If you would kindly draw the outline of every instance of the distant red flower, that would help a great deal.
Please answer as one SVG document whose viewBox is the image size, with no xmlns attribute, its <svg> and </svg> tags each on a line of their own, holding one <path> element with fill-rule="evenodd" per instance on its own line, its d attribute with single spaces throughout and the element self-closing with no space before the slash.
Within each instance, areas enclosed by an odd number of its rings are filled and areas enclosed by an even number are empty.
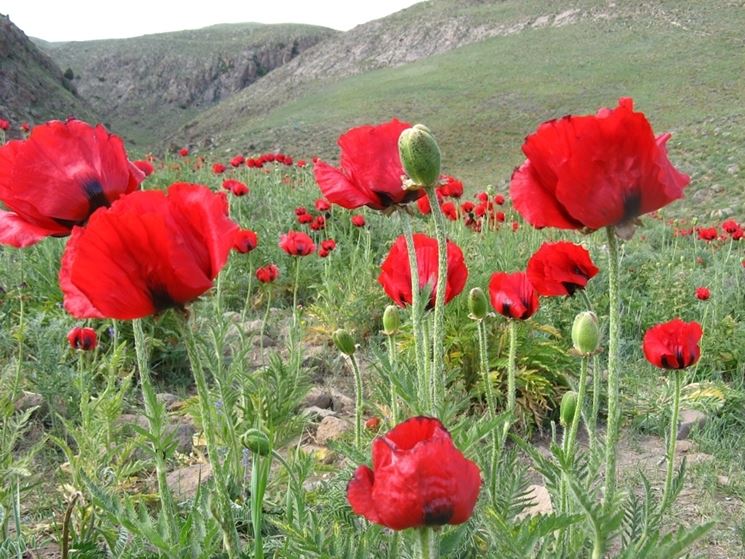
<svg viewBox="0 0 745 559">
<path fill-rule="evenodd" d="M 234 236 L 233 249 L 240 253 L 249 253 L 257 247 L 258 243 L 258 238 L 256 233 L 249 229 L 241 229 L 236 232 Z"/>
<path fill-rule="evenodd" d="M 372 469 L 366 466 L 359 466 L 347 487 L 347 496 L 353 511 L 374 523 L 396 530 L 417 527 L 464 523 L 470 518 L 479 495 L 481 483 L 479 468 L 455 447 L 449 433 L 438 419 L 426 417 L 414 417 L 399 424 L 386 434 L 373 440 L 372 457 Z"/>
<path fill-rule="evenodd" d="M 299 160 L 295 163 L 298 168 L 302 168 L 306 166 L 306 161 L 304 160 Z"/>
<path fill-rule="evenodd" d="M 238 154 L 233 157 L 230 161 L 230 165 L 235 168 L 242 166 L 244 164 L 245 160 L 244 156 L 240 154 Z"/>
<path fill-rule="evenodd" d="M 731 233 L 731 238 L 734 240 L 741 240 L 745 235 L 745 231 L 742 227 Z"/>
<path fill-rule="evenodd" d="M 466 201 L 461 204 L 461 210 L 465 213 L 470 213 L 474 211 L 475 205 L 474 203 L 470 201 Z"/>
<path fill-rule="evenodd" d="M 245 163 L 248 168 L 257 168 L 261 167 L 261 162 L 258 160 L 254 158 L 249 158 L 251 159 L 246 159 Z"/>
<path fill-rule="evenodd" d="M 522 272 L 511 273 L 511 274 L 499 272 L 492 274 L 489 285 L 489 293 L 492 306 L 497 312 L 508 318 L 523 320 L 530 318 L 539 308 L 539 298 L 526 273 Z"/>
<path fill-rule="evenodd" d="M 319 215 L 314 218 L 313 219 L 310 225 L 310 227 L 313 231 L 317 231 L 325 229 L 325 219 L 323 216 Z"/>
<path fill-rule="evenodd" d="M 696 363 L 700 357 L 701 350 L 698 345 L 703 333 L 701 325 L 695 321 L 687 323 L 677 318 L 671 321 L 654 326 L 645 333 L 643 341 L 643 349 L 646 359 L 656 367 L 675 370 L 685 368 Z"/>
<path fill-rule="evenodd" d="M 0 119 L 0 130 L 5 131 L 6 131 L 9 129 L 10 125 L 9 121 L 4 119 Z"/>
<path fill-rule="evenodd" d="M 121 196 L 138 189 L 144 175 L 127 157 L 122 140 L 109 132 L 101 125 L 93 126 L 81 121 L 70 120 L 65 122 L 53 121 L 36 127 L 27 139 L 11 141 L 0 147 L 0 202 L 4 203 L 8 211 L 0 211 L 0 243 L 18 247 L 30 246 L 48 236 L 68 236 L 73 226 L 84 224 L 98 208 L 107 207 Z"/>
<path fill-rule="evenodd" d="M 314 218 L 311 214 L 307 213 L 305 213 L 298 215 L 297 218 L 298 223 L 303 224 L 308 224 L 312 223 Z"/>
<path fill-rule="evenodd" d="M 230 192 L 235 196 L 240 197 L 246 195 L 250 193 L 250 191 L 246 185 L 242 182 L 232 178 L 230 179 L 225 179 L 222 184 L 222 187 Z"/>
<path fill-rule="evenodd" d="M 495 204 L 499 205 L 503 205 L 505 201 L 505 200 L 504 196 L 498 194 L 494 196 L 493 200 Z"/>
<path fill-rule="evenodd" d="M 725 232 L 730 233 L 730 234 L 735 232 L 740 227 L 738 223 L 734 220 L 732 219 L 728 219 L 730 220 L 725 220 L 722 224 L 722 228 Z"/>
<path fill-rule="evenodd" d="M 322 241 L 321 240 L 321 245 L 320 245 L 323 250 L 331 251 L 335 249 L 337 245 L 334 239 L 327 239 Z"/>
<path fill-rule="evenodd" d="M 505 213 L 500 211 L 495 213 L 495 219 L 499 222 L 504 222 L 506 218 Z"/>
<path fill-rule="evenodd" d="M 381 266 L 381 271 L 378 280 L 388 296 L 398 305 L 402 307 L 412 302 L 411 283 L 411 274 L 406 243 L 404 236 L 398 236 Z M 437 240 L 421 233 L 413 234 L 420 290 L 429 290 L 429 301 L 426 308 L 432 308 L 435 303 L 435 293 L 438 276 L 438 255 Z M 449 302 L 463 290 L 467 280 L 468 272 L 461 249 L 451 241 L 447 241 L 447 280 L 445 294 L 445 303 Z"/>
<path fill-rule="evenodd" d="M 370 430 L 376 430 L 380 427 L 381 421 L 379 417 L 373 416 L 366 420 L 365 425 L 366 428 Z"/>
<path fill-rule="evenodd" d="M 437 189 L 438 194 L 443 197 L 460 198 L 463 194 L 464 190 L 462 182 L 454 177 L 449 175 L 442 175 L 440 178 L 441 184 Z"/>
<path fill-rule="evenodd" d="M 527 265 L 527 274 L 530 281 L 538 293 L 543 296 L 571 296 L 578 289 L 584 289 L 588 280 L 595 276 L 599 270 L 594 264 L 588 251 L 579 245 L 564 241 L 553 243 L 544 243 L 530 258 Z"/>
<path fill-rule="evenodd" d="M 223 174 L 226 170 L 226 168 L 224 164 L 217 162 L 212 165 L 212 172 L 217 175 Z"/>
<path fill-rule="evenodd" d="M 279 275 L 279 269 L 276 265 L 272 264 L 268 264 L 268 265 L 261 267 L 256 270 L 256 276 L 258 280 L 262 283 L 270 283 L 276 280 Z"/>
<path fill-rule="evenodd" d="M 85 227 L 75 228 L 64 252 L 60 274 L 65 310 L 79 318 L 99 318 L 130 319 L 146 317 L 169 308 L 181 308 L 207 291 L 227 260 L 237 227 L 228 217 L 226 195 L 213 193 L 205 186 L 182 183 L 170 185 L 167 193 L 160 191 L 139 191 L 123 197 L 107 209 L 95 212 Z"/>
<path fill-rule="evenodd" d="M 331 209 L 331 205 L 328 200 L 324 198 L 320 198 L 315 201 L 315 207 L 317 211 L 322 212 L 327 212 Z"/>
<path fill-rule="evenodd" d="M 515 221 L 513 221 L 511 225 L 512 229 L 513 233 L 514 232 L 518 231 L 520 224 L 519 226 L 519 222 Z"/>
<path fill-rule="evenodd" d="M 364 217 L 364 216 L 357 214 L 359 215 L 353 215 L 351 218 L 351 222 L 353 226 L 358 227 L 363 227 L 366 225 L 366 221 Z"/>
<path fill-rule="evenodd" d="M 19 128 L 23 133 L 27 133 L 29 132 L 31 128 L 29 123 L 27 122 L 22 122 L 19 127 Z"/>
<path fill-rule="evenodd" d="M 704 287 L 697 287 L 695 291 L 695 295 L 697 299 L 704 301 L 708 300 L 710 297 L 710 291 L 708 288 Z"/>
<path fill-rule="evenodd" d="M 316 247 L 312 239 L 306 233 L 295 231 L 291 231 L 281 236 L 279 246 L 288 254 L 294 256 L 306 256 L 314 252 Z"/>
<path fill-rule="evenodd" d="M 413 201 L 424 195 L 424 190 L 403 190 L 401 177 L 404 173 L 398 154 L 398 138 L 402 131 L 410 127 L 410 124 L 393 119 L 389 122 L 375 126 L 368 125 L 350 129 L 337 140 L 341 150 L 341 163 L 339 168 L 335 168 L 320 160 L 314 166 L 315 179 L 320 189 L 329 201 L 348 209 L 353 209 L 363 206 L 378 210 Z"/>
<path fill-rule="evenodd" d="M 442 211 L 445 217 L 451 221 L 455 221 L 458 219 L 458 215 L 456 205 L 452 202 L 446 202 L 441 205 Z"/>
<path fill-rule="evenodd" d="M 178 153 L 181 157 L 185 157 L 189 155 L 189 149 L 185 147 L 178 149 Z"/>
<path fill-rule="evenodd" d="M 145 177 L 150 176 L 154 171 L 154 166 L 149 161 L 145 160 L 137 160 L 133 162 L 133 163 L 139 170 L 143 172 Z"/>
<path fill-rule="evenodd" d="M 95 349 L 97 345 L 97 334 L 92 328 L 86 327 L 74 327 L 67 333 L 67 339 L 71 348 L 77 350 L 89 351 Z"/>
<path fill-rule="evenodd" d="M 671 134 L 655 136 L 644 114 L 633 110 L 633 99 L 621 98 L 616 109 L 601 109 L 596 115 L 568 116 L 541 124 L 535 133 L 527 137 L 522 149 L 528 159 L 514 173 L 511 180 L 510 193 L 515 209 L 533 226 L 569 229 L 595 229 L 632 222 L 638 216 L 656 210 L 681 197 L 690 179 L 670 164 L 665 145 Z"/>
<path fill-rule="evenodd" d="M 480 192 L 476 194 L 476 198 L 481 202 L 486 204 L 489 200 L 489 196 L 487 192 Z"/>
<path fill-rule="evenodd" d="M 719 234 L 715 227 L 710 227 L 706 228 L 698 228 L 698 238 L 705 241 L 709 241 L 716 240 Z"/>
<path fill-rule="evenodd" d="M 308 213 L 308 210 L 304 207 L 297 207 L 294 211 L 294 212 L 296 216 L 300 216 Z"/>
<path fill-rule="evenodd" d="M 429 197 L 425 195 L 420 198 L 416 201 L 417 207 L 421 214 L 425 215 L 429 215 L 431 212 L 431 207 Z"/>
</svg>

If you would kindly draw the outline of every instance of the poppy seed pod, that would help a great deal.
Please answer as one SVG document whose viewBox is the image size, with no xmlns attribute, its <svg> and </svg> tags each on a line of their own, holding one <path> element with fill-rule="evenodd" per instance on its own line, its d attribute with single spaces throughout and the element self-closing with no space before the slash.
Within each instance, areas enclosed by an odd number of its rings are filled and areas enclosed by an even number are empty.
<svg viewBox="0 0 745 559">
<path fill-rule="evenodd" d="M 383 316 L 383 329 L 385 334 L 389 336 L 395 335 L 398 331 L 400 327 L 400 317 L 398 307 L 394 305 L 388 305 L 385 310 Z"/>
<path fill-rule="evenodd" d="M 247 431 L 241 438 L 241 444 L 252 452 L 261 456 L 268 456 L 271 452 L 271 443 L 266 433 L 258 429 L 252 428 Z"/>
<path fill-rule="evenodd" d="M 600 335 L 597 316 L 592 311 L 586 311 L 578 314 L 575 319 L 572 328 L 572 338 L 574 349 L 582 355 L 589 355 L 596 351 L 599 345 L 599 339 Z"/>
<path fill-rule="evenodd" d="M 424 125 L 418 124 L 413 127 L 403 131 L 399 137 L 398 144 L 400 159 L 405 172 L 414 183 L 426 187 L 434 186 L 438 181 L 440 174 L 440 149 L 431 131 Z"/>
<path fill-rule="evenodd" d="M 355 341 L 349 332 L 344 329 L 338 329 L 332 334 L 332 338 L 339 351 L 348 356 L 352 356 L 355 351 Z"/>
<path fill-rule="evenodd" d="M 566 391 L 563 396 L 560 405 L 560 424 L 564 427 L 566 427 L 572 423 L 575 413 L 577 405 L 577 393 L 574 391 Z"/>
<path fill-rule="evenodd" d="M 476 287 L 469 292 L 468 303 L 468 308 L 470 313 L 470 317 L 475 320 L 482 320 L 486 315 L 488 311 L 488 301 L 482 289 Z"/>
</svg>

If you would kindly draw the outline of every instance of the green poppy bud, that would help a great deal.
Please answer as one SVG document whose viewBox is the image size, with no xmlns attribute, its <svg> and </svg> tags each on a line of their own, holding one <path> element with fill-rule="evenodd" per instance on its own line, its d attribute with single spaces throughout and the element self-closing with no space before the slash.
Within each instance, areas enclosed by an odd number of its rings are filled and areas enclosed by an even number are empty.
<svg viewBox="0 0 745 559">
<path fill-rule="evenodd" d="M 415 185 L 430 187 L 437 184 L 440 174 L 440 150 L 436 141 L 430 130 L 424 125 L 418 124 L 413 127 L 405 130 L 400 134 L 398 142 L 400 159 L 405 172 Z"/>
<path fill-rule="evenodd" d="M 383 329 L 385 334 L 389 336 L 395 335 L 398 331 L 400 326 L 400 317 L 398 307 L 394 305 L 388 305 L 384 311 L 383 320 Z"/>
<path fill-rule="evenodd" d="M 597 316 L 592 311 L 585 311 L 578 314 L 575 319 L 572 328 L 572 338 L 574 349 L 582 355 L 588 355 L 593 353 L 598 349 L 600 334 Z"/>
<path fill-rule="evenodd" d="M 348 356 L 352 356 L 355 351 L 355 341 L 349 332 L 343 329 L 337 329 L 332 335 L 332 339 L 339 351 Z"/>
<path fill-rule="evenodd" d="M 271 443 L 266 433 L 258 429 L 252 428 L 247 431 L 241 438 L 242 445 L 256 454 L 263 456 L 268 456 L 271 452 Z"/>
<path fill-rule="evenodd" d="M 564 427 L 569 426 L 573 420 L 577 405 L 577 393 L 574 391 L 567 391 L 563 396 L 560 405 L 560 424 Z"/>
<path fill-rule="evenodd" d="M 488 302 L 486 296 L 481 288 L 476 287 L 469 292 L 468 301 L 468 307 L 471 319 L 480 320 L 484 318 L 488 311 Z"/>
</svg>

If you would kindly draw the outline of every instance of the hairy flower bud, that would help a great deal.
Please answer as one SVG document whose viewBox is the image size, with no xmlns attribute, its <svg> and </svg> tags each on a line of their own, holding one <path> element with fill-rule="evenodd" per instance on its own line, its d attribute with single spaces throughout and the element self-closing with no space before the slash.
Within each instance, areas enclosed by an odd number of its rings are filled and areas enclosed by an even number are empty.
<svg viewBox="0 0 745 559">
<path fill-rule="evenodd" d="M 418 124 L 413 127 L 405 130 L 400 134 L 398 144 L 400 159 L 404 170 L 410 179 L 417 185 L 427 187 L 434 186 L 438 182 L 440 174 L 440 149 L 430 130 L 424 125 Z"/>
<path fill-rule="evenodd" d="M 241 438 L 241 442 L 243 446 L 256 454 L 263 456 L 268 456 L 271 452 L 271 443 L 266 433 L 258 429 L 252 428 L 247 431 Z"/>
<path fill-rule="evenodd" d="M 400 326 L 400 317 L 398 307 L 394 305 L 388 305 L 385 310 L 383 316 L 383 330 L 386 335 L 391 336 L 396 334 Z"/>
<path fill-rule="evenodd" d="M 578 314 L 575 319 L 572 328 L 572 339 L 575 350 L 582 355 L 590 355 L 598 349 L 600 334 L 597 316 L 592 311 L 586 311 Z"/>
<path fill-rule="evenodd" d="M 339 351 L 348 356 L 352 356 L 355 351 L 355 341 L 349 332 L 343 329 L 337 329 L 332 335 L 332 339 Z"/>
<path fill-rule="evenodd" d="M 574 391 L 567 391 L 563 396 L 560 405 L 560 424 L 565 427 L 569 426 L 572 422 L 577 406 L 577 393 Z"/>
<path fill-rule="evenodd" d="M 469 292 L 468 301 L 469 317 L 475 320 L 480 320 L 484 318 L 488 311 L 488 302 L 485 294 L 481 288 L 476 287 Z"/>
</svg>

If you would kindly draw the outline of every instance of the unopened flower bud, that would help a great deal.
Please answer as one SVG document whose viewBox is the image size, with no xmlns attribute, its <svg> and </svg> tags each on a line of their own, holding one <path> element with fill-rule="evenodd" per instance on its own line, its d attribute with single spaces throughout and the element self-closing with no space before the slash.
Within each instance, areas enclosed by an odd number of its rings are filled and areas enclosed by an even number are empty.
<svg viewBox="0 0 745 559">
<path fill-rule="evenodd" d="M 572 338 L 574 349 L 582 355 L 589 355 L 598 350 L 600 334 L 597 316 L 592 311 L 586 311 L 578 314 L 575 319 L 572 328 Z"/>
<path fill-rule="evenodd" d="M 398 307 L 394 305 L 388 305 L 385 310 L 383 316 L 383 330 L 386 335 L 391 336 L 396 334 L 400 327 L 400 317 Z"/>
<path fill-rule="evenodd" d="M 475 320 L 482 320 L 486 315 L 488 311 L 488 302 L 486 296 L 481 288 L 475 287 L 469 292 L 468 301 L 468 307 L 471 318 Z"/>
<path fill-rule="evenodd" d="M 349 332 L 343 329 L 338 329 L 332 334 L 332 338 L 337 348 L 344 354 L 351 357 L 355 351 L 355 341 Z"/>
<path fill-rule="evenodd" d="M 434 186 L 438 182 L 440 173 L 440 150 L 436 141 L 430 130 L 422 124 L 418 124 L 405 130 L 400 134 L 398 142 L 400 159 L 405 172 L 414 183 L 426 187 Z"/>
<path fill-rule="evenodd" d="M 572 422 L 574 417 L 577 405 L 577 393 L 574 391 L 569 391 L 564 393 L 560 405 L 560 424 L 565 427 L 569 426 Z"/>
<path fill-rule="evenodd" d="M 258 429 L 252 428 L 247 431 L 241 438 L 241 442 L 244 447 L 247 448 L 254 453 L 263 456 L 268 456 L 271 451 L 271 444 L 269 438 L 266 433 Z"/>
</svg>

